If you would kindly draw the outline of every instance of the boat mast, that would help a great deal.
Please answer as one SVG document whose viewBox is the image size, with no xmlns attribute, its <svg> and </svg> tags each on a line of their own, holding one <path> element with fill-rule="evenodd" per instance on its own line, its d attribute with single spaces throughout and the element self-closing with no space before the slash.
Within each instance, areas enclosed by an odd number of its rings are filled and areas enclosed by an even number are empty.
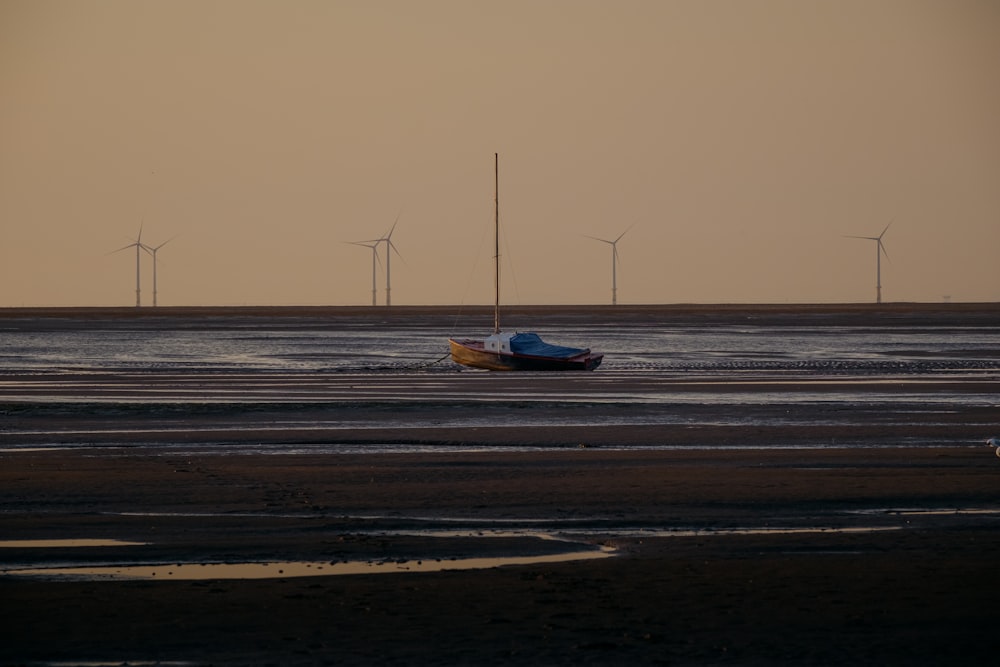
<svg viewBox="0 0 1000 667">
<path fill-rule="evenodd" d="M 500 334 L 499 312 L 500 290 L 499 231 L 499 213 L 498 190 L 498 153 L 495 153 L 495 232 L 494 236 L 495 246 L 494 250 L 495 276 L 495 302 L 494 325 L 494 334 Z"/>
</svg>

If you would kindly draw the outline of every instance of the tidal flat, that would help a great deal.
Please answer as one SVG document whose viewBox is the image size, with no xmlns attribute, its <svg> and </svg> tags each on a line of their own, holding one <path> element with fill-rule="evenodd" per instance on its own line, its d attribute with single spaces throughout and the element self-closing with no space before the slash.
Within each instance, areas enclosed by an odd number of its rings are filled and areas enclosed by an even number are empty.
<svg viewBox="0 0 1000 667">
<path fill-rule="evenodd" d="M 462 371 L 436 353 L 454 323 L 447 309 L 344 309 L 13 310 L 0 313 L 5 345 L 0 373 L 0 580 L 0 664 L 359 664 L 992 664 L 997 648 L 992 612 L 1000 582 L 994 555 L 1000 552 L 1000 459 L 983 441 L 1000 433 L 1000 310 L 993 305 L 869 307 L 670 307 L 521 309 L 548 331 L 599 340 L 608 361 L 596 372 L 566 375 Z M 285 563 L 332 568 L 309 576 L 116 578 L 59 575 L 56 568 L 170 568 Z M 398 565 L 399 572 L 336 573 L 336 564 Z M 384 346 L 394 340 L 408 340 L 405 354 Z M 483 559 L 483 567 L 460 568 L 468 559 Z"/>
</svg>

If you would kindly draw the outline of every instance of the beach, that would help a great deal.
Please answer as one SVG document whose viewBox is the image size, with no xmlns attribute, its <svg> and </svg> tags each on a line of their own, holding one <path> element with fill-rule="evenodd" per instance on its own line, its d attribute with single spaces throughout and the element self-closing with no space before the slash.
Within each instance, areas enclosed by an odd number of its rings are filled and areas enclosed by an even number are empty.
<svg viewBox="0 0 1000 667">
<path fill-rule="evenodd" d="M 563 378 L 455 371 L 295 373 L 153 373 L 134 368 L 72 374 L 0 369 L 4 426 L 0 434 L 0 664 L 359 665 L 558 665 L 993 664 L 998 645 L 993 611 L 1000 586 L 1000 459 L 982 441 L 1000 433 L 998 349 L 975 344 L 975 368 L 902 372 L 882 363 L 868 375 L 762 369 L 731 376 L 622 369 Z M 727 324 L 762 317 L 773 327 L 809 319 L 870 328 L 992 327 L 998 320 L 996 307 L 900 307 L 873 314 L 870 308 L 634 310 L 623 322 L 671 316 Z M 111 313 L 0 313 L 0 325 L 74 327 L 73 318 L 153 321 L 125 309 Z M 286 572 L 262 578 L 182 575 L 182 564 L 288 563 Z M 604 314 L 569 308 L 546 316 L 579 325 Z M 153 565 L 156 576 L 131 579 L 112 574 L 116 566 Z M 220 310 L 211 316 L 257 322 L 277 313 Z M 89 577 L 51 574 L 59 566 L 109 568 Z M 333 574 L 339 563 L 372 567 L 371 573 Z M 233 387 L 256 398 L 238 403 L 224 397 Z M 197 328 L 198 318 L 187 312 L 168 315 Z M 498 565 L 467 567 L 472 559 L 497 559 Z M 277 317 L 325 317 L 308 309 Z M 419 312 L 422 323 L 448 313 Z"/>
</svg>

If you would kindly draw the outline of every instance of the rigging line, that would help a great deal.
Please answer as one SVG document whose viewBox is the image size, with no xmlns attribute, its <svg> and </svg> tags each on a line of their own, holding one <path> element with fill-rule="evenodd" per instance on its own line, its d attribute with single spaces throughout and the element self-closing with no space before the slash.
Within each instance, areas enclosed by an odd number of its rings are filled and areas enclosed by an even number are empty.
<svg viewBox="0 0 1000 667">
<path fill-rule="evenodd" d="M 520 296 L 519 287 L 514 269 L 513 256 L 510 250 L 510 246 L 506 232 L 506 226 L 501 223 L 500 228 L 503 244 L 504 253 L 503 253 L 507 266 L 507 272 L 514 287 L 515 302 L 518 306 L 522 305 Z"/>
<path fill-rule="evenodd" d="M 456 313 L 449 336 L 453 335 L 457 328 L 459 319 L 463 316 L 463 313 L 469 293 L 473 285 L 479 282 L 475 279 L 484 246 L 488 237 L 488 233 L 492 228 L 492 217 L 488 226 L 484 224 L 481 228 L 482 232 L 477 250 L 473 255 L 473 264 L 467 281 L 466 279 L 465 288 L 459 306 L 459 311 Z"/>
</svg>

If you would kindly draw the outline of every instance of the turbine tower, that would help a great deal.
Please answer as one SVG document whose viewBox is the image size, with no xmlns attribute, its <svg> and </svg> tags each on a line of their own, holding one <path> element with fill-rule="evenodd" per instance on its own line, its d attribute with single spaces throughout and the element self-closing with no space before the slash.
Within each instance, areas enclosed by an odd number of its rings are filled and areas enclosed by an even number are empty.
<svg viewBox="0 0 1000 667">
<path fill-rule="evenodd" d="M 394 251 L 399 255 L 398 251 L 393 243 L 391 239 L 392 234 L 398 222 L 399 214 L 389 231 L 385 236 L 379 239 L 375 240 L 375 243 L 385 242 L 386 246 L 386 306 L 391 306 L 391 269 L 390 264 L 391 256 L 391 252 Z"/>
<path fill-rule="evenodd" d="M 153 307 L 158 306 L 157 299 L 157 251 L 168 243 L 174 239 L 170 239 L 154 247 L 153 247 L 142 244 L 143 249 L 152 256 L 153 260 Z"/>
<path fill-rule="evenodd" d="M 612 249 L 612 305 L 617 305 L 617 280 L 616 276 L 618 256 L 617 247 L 617 243 L 632 227 L 635 223 L 632 224 L 613 241 L 601 238 L 585 235 L 588 238 L 609 244 Z"/>
<path fill-rule="evenodd" d="M 132 247 L 136 247 L 136 301 L 135 305 L 138 309 L 141 305 L 140 266 L 140 250 L 146 247 L 141 242 L 142 224 L 141 222 L 139 232 L 135 241 L 112 252 L 113 253 L 121 251 Z"/>
<path fill-rule="evenodd" d="M 888 255 L 882 240 L 883 236 L 891 225 L 892 220 L 877 237 L 847 236 L 847 238 L 854 238 L 868 240 L 872 240 L 876 242 L 876 303 L 882 304 L 881 281 L 881 256 L 884 254 L 888 260 Z"/>
<path fill-rule="evenodd" d="M 381 239 L 359 242 L 348 242 L 348 243 L 369 248 L 372 250 L 372 306 L 377 306 L 377 276 L 376 267 L 380 262 L 377 251 Z"/>
</svg>

